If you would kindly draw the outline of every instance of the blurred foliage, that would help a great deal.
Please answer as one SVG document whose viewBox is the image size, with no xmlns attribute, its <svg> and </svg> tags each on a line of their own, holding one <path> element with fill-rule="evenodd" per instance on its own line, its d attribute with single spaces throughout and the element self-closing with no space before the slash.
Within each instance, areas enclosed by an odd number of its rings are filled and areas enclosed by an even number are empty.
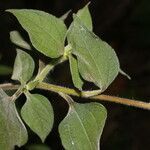
<svg viewBox="0 0 150 150">
<path fill-rule="evenodd" d="M 0 75 L 7 75 L 12 73 L 12 68 L 8 66 L 0 64 Z M 0 61 L 2 57 L 2 56 L 0 53 Z"/>
<path fill-rule="evenodd" d="M 34 144 L 36 145 L 31 145 L 27 147 L 27 150 L 52 150 L 45 145 L 39 144 Z"/>
</svg>

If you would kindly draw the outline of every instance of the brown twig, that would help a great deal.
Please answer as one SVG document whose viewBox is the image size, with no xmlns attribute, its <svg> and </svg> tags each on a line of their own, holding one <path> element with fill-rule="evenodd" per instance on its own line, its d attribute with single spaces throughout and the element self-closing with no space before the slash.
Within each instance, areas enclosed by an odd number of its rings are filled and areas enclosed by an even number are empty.
<svg viewBox="0 0 150 150">
<path fill-rule="evenodd" d="M 130 99 L 117 97 L 108 95 L 100 94 L 101 95 L 91 96 L 93 97 L 88 97 L 88 99 L 94 100 L 101 101 L 111 102 L 125 105 L 130 106 L 136 107 L 138 108 L 150 110 L 150 103 L 140 101 L 136 100 L 132 100 Z M 87 97 L 82 96 L 81 92 L 77 91 L 77 90 L 64 87 L 60 86 L 47 83 L 42 82 L 40 83 L 36 86 L 36 88 L 50 91 L 57 93 L 61 92 L 62 93 L 79 97 L 87 98 Z M 4 90 L 14 90 L 19 88 L 19 85 L 14 85 L 10 83 L 6 83 L 8 84 L 0 84 L 0 88 L 2 88 Z"/>
</svg>

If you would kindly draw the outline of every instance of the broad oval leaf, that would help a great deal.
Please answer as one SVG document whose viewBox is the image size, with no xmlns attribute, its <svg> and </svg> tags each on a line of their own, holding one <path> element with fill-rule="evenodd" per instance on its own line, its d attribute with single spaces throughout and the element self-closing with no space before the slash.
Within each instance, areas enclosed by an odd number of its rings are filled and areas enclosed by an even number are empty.
<svg viewBox="0 0 150 150">
<path fill-rule="evenodd" d="M 27 53 L 21 50 L 17 49 L 17 54 L 14 65 L 13 74 L 11 78 L 14 80 L 17 80 L 21 82 L 21 84 L 25 84 L 32 76 L 34 71 L 35 65 L 34 61 L 31 56 Z"/>
<path fill-rule="evenodd" d="M 45 139 L 51 130 L 53 126 L 54 119 L 54 115 L 52 107 L 48 99 L 45 97 L 39 94 L 34 94 L 26 93 L 27 100 L 23 107 L 22 106 L 21 115 L 23 119 L 30 128 L 41 138 L 41 139 L 43 143 Z"/>
<path fill-rule="evenodd" d="M 71 45 L 73 50 L 72 53 L 77 56 L 79 71 L 82 77 L 86 80 L 94 83 L 100 88 L 102 92 L 107 89 L 107 88 L 112 82 L 118 74 L 118 73 L 120 69 L 119 62 L 117 56 L 115 52 L 107 43 L 103 41 L 92 32 L 90 31 L 86 28 L 78 17 L 76 17 L 68 32 L 68 40 Z"/>
<path fill-rule="evenodd" d="M 87 27 L 91 32 L 93 28 L 91 15 L 88 7 L 89 6 L 89 2 L 87 5 L 78 11 L 76 15 L 80 18 L 86 27 Z"/>
<path fill-rule="evenodd" d="M 11 42 L 18 46 L 22 48 L 24 48 L 28 50 L 31 50 L 31 46 L 26 42 L 18 31 L 11 31 L 10 34 L 10 38 Z"/>
<path fill-rule="evenodd" d="M 63 55 L 64 49 L 64 44 L 66 32 L 67 31 L 66 27 L 64 23 L 61 19 L 59 19 L 54 16 L 42 11 L 37 10 L 25 9 L 18 10 L 16 9 L 12 9 L 10 10 L 6 10 L 10 12 L 15 16 L 16 16 L 19 22 L 22 26 L 28 33 L 31 41 L 34 47 L 39 51 L 49 57 L 56 58 L 62 55 Z"/>
<path fill-rule="evenodd" d="M 99 144 L 100 138 L 102 133 L 106 118 L 107 114 L 106 109 L 102 105 L 98 103 L 92 102 L 93 103 L 83 104 L 73 103 L 70 107 L 67 115 L 64 119 L 60 124 L 59 127 L 59 131 L 62 142 L 63 145 L 66 150 L 99 150 Z"/>
<path fill-rule="evenodd" d="M 78 68 L 78 64 L 77 60 L 74 56 L 70 55 L 69 58 L 70 69 L 71 73 L 72 79 L 74 86 L 80 90 L 82 90 L 83 83 L 84 83 L 80 76 Z"/>
<path fill-rule="evenodd" d="M 17 112 L 16 107 L 14 101 L 12 101 L 10 97 L 7 96 L 5 92 L 0 89 L 0 149 L 5 150 L 13 150 L 15 146 L 19 146 L 19 147 L 25 144 L 26 143 L 28 138 L 27 131 Z"/>
</svg>

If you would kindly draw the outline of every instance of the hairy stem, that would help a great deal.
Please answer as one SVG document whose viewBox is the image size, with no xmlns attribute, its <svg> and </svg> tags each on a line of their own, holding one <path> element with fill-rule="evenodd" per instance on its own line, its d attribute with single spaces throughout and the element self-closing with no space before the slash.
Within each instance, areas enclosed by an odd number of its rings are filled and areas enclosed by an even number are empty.
<svg viewBox="0 0 150 150">
<path fill-rule="evenodd" d="M 116 97 L 116 96 L 105 95 L 101 94 L 102 95 L 93 96 L 95 97 L 90 97 L 90 99 L 102 100 L 103 101 L 112 102 L 125 105 L 130 106 L 131 106 L 144 109 L 150 110 L 150 103 L 144 102 L 137 100 L 133 100 L 125 98 Z"/>
<path fill-rule="evenodd" d="M 26 86 L 28 90 L 33 90 L 38 84 L 42 82 L 50 71 L 57 65 L 67 60 L 67 57 L 61 57 L 61 58 L 54 60 L 51 64 L 47 64 L 37 75 L 33 81 L 29 82 Z"/>
<path fill-rule="evenodd" d="M 17 90 L 18 89 L 20 85 L 15 85 L 11 83 L 6 83 L 4 84 L 0 84 L 0 88 L 4 90 Z"/>
<path fill-rule="evenodd" d="M 107 95 L 102 94 L 90 97 L 85 97 L 87 96 L 82 95 L 82 93 L 76 90 L 60 86 L 50 84 L 42 82 L 42 83 L 39 84 L 36 88 L 52 91 L 57 93 L 59 92 L 79 97 L 87 98 L 92 100 L 103 101 L 112 102 L 125 105 L 130 106 L 131 106 L 144 109 L 150 110 L 150 103 L 140 101 L 136 100 L 126 99 L 128 98 L 123 98 Z"/>
<path fill-rule="evenodd" d="M 72 89 L 56 85 L 46 83 L 43 82 L 39 83 L 36 87 L 36 88 L 50 91 L 57 93 L 62 93 L 74 96 L 86 98 L 93 100 L 102 101 L 111 102 L 125 105 L 130 106 L 131 106 L 144 109 L 150 110 L 150 103 L 140 101 L 136 100 L 126 99 L 128 98 L 123 98 L 107 95 L 101 94 L 96 96 L 88 97 L 84 97 L 81 92 L 74 89 Z M 5 90 L 11 90 L 18 89 L 19 85 L 14 85 L 10 83 L 6 84 L 0 84 L 0 88 L 1 88 Z"/>
<path fill-rule="evenodd" d="M 42 82 L 49 72 L 57 65 L 67 60 L 67 58 L 66 57 L 62 57 L 54 61 L 50 64 L 46 65 L 44 69 L 40 72 L 34 80 L 39 80 L 37 81 Z"/>
<path fill-rule="evenodd" d="M 74 89 L 72 89 L 60 86 L 47 83 L 42 82 L 40 83 L 35 87 L 37 88 L 46 90 L 51 91 L 57 93 L 64 93 L 70 95 L 81 97 L 81 92 L 77 91 Z"/>
<path fill-rule="evenodd" d="M 23 93 L 24 86 L 20 86 L 15 93 L 11 96 L 13 102 L 14 101 Z"/>
</svg>

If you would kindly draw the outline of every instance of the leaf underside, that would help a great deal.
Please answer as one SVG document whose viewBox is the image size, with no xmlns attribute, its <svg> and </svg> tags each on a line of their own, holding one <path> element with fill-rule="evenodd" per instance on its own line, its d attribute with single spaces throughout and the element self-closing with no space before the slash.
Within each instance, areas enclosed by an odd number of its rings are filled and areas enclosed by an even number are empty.
<svg viewBox="0 0 150 150">
<path fill-rule="evenodd" d="M 45 139 L 51 130 L 53 126 L 54 119 L 54 115 L 52 107 L 50 103 L 47 98 L 42 95 L 38 94 L 34 94 L 26 93 L 27 100 L 23 107 L 22 106 L 21 114 L 23 119 L 30 128 L 41 138 L 41 139 L 43 143 Z"/>
<path fill-rule="evenodd" d="M 100 138 L 102 133 L 106 118 L 107 115 L 106 110 L 103 106 L 97 103 L 93 103 L 83 104 L 74 103 L 70 108 L 68 114 L 60 124 L 59 127 L 59 131 L 62 142 L 63 145 L 66 150 L 98 150 L 99 148 L 99 144 Z"/>
<path fill-rule="evenodd" d="M 72 79 L 74 85 L 77 89 L 82 90 L 82 85 L 83 87 L 84 82 L 81 77 L 79 71 L 78 67 L 78 63 L 77 58 L 76 58 L 72 55 L 69 56 L 69 61 L 71 73 Z M 93 26 L 92 25 L 92 20 L 89 10 L 88 6 L 89 4 L 86 5 L 86 6 L 81 9 L 77 12 L 77 16 L 81 19 L 85 26 L 90 30 L 92 30 Z"/>
<path fill-rule="evenodd" d="M 84 83 L 80 76 L 78 68 L 78 63 L 76 58 L 72 55 L 70 55 L 69 58 L 70 69 L 71 71 L 72 79 L 74 86 L 80 90 L 82 90 L 83 83 Z"/>
<path fill-rule="evenodd" d="M 79 20 L 83 20 L 82 21 L 87 28 L 88 28 L 91 32 L 93 28 L 91 15 L 88 7 L 89 4 L 87 4 L 87 5 L 78 11 L 76 15 L 81 19 Z"/>
<path fill-rule="evenodd" d="M 16 107 L 14 101 L 11 100 L 10 97 L 7 96 L 5 92 L 0 89 L 0 149 L 5 150 L 10 150 L 14 149 L 14 146 L 19 146 L 19 147 L 25 144 L 26 143 L 28 138 L 27 131 L 17 112 Z"/>
<path fill-rule="evenodd" d="M 63 55 L 65 37 L 67 29 L 65 25 L 61 19 L 57 18 L 54 16 L 42 11 L 29 9 L 23 9 L 19 10 L 15 9 L 9 9 L 11 10 L 7 10 L 7 11 L 12 13 L 18 20 L 19 22 L 26 31 L 28 32 L 31 42 L 36 49 L 40 52 L 44 54 L 49 57 L 53 58 L 57 58 Z"/>
<path fill-rule="evenodd" d="M 18 31 L 11 31 L 10 34 L 10 38 L 11 42 L 20 47 L 28 50 L 31 50 L 31 46 L 26 42 Z"/>
<path fill-rule="evenodd" d="M 27 53 L 19 49 L 17 49 L 17 54 L 14 65 L 13 73 L 11 78 L 14 80 L 17 80 L 21 82 L 21 84 L 25 84 L 32 76 L 34 71 L 35 65 L 34 61 L 31 56 Z"/>
<path fill-rule="evenodd" d="M 75 16 L 74 19 L 73 23 L 69 29 L 68 36 L 67 35 L 68 41 L 71 45 L 73 49 L 72 53 L 77 57 L 78 63 L 79 71 L 82 77 L 86 80 L 94 83 L 100 88 L 102 92 L 107 89 L 107 88 L 117 76 L 120 69 L 119 64 L 119 62 L 117 56 L 115 52 L 107 43 L 103 41 L 92 32 L 88 30 L 77 16 Z"/>
</svg>

